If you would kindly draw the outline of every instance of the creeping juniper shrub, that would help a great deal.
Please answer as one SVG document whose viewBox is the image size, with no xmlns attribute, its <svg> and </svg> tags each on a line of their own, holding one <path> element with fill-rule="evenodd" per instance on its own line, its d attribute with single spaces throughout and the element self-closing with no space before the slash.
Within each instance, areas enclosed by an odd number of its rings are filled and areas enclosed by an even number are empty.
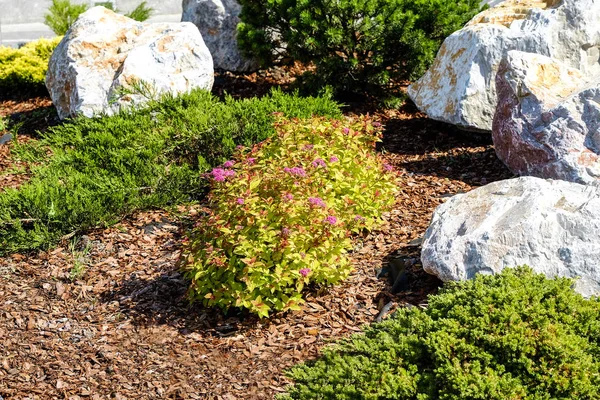
<svg viewBox="0 0 600 400">
<path fill-rule="evenodd" d="M 144 109 L 125 111 L 117 115 L 91 119 L 81 117 L 45 131 L 40 143 L 20 145 L 13 149 L 13 156 L 32 164 L 31 179 L 19 188 L 0 191 L 0 254 L 50 247 L 65 235 L 94 227 L 111 225 L 132 211 L 196 200 L 204 196 L 207 186 L 200 174 L 230 158 L 236 146 L 253 144 L 274 134 L 274 112 L 282 112 L 291 117 L 307 118 L 313 115 L 340 117 L 339 107 L 328 98 L 304 98 L 275 91 L 263 98 L 238 101 L 229 98 L 221 101 L 204 91 L 198 90 L 178 97 L 167 96 Z"/>
<path fill-rule="evenodd" d="M 316 119 L 304 122 L 296 120 L 279 123 L 277 135 L 257 147 L 239 149 L 233 159 L 214 169 L 206 177 L 213 182 L 209 200 L 211 213 L 199 219 L 181 258 L 186 277 L 191 280 L 190 298 L 211 306 L 244 308 L 265 318 L 271 312 L 297 309 L 302 302 L 302 290 L 308 283 L 333 284 L 346 277 L 352 269 L 346 253 L 351 247 L 350 234 L 373 228 L 378 224 L 382 212 L 393 204 L 395 189 L 395 174 L 386 169 L 373 150 L 381 131 L 364 118 L 348 125 L 338 120 Z"/>
<path fill-rule="evenodd" d="M 55 38 L 53 39 L 41 39 L 26 44 L 22 47 L 18 49 L 7 47 L 0 47 L 0 92 L 30 92 L 34 94 L 45 92 L 45 76 L 47 71 L 49 59 L 53 51 L 62 38 Z"/>
<path fill-rule="evenodd" d="M 296 366 L 289 371 L 289 376 L 296 382 L 281 399 L 404 399 L 408 400 L 459 399 L 503 400 L 510 399 L 600 399 L 600 301 L 596 299 L 586 300 L 571 289 L 572 281 L 564 278 L 548 279 L 526 267 L 506 270 L 495 276 L 478 275 L 474 280 L 446 285 L 438 295 L 430 296 L 428 308 L 399 309 L 389 320 L 368 327 L 364 334 L 356 335 L 324 350 L 321 359 Z"/>
<path fill-rule="evenodd" d="M 432 62 L 443 40 L 452 33 L 460 28 L 480 10 L 480 0 L 335 0 L 316 1 L 308 0 L 240 0 L 242 7 L 238 29 L 238 39 L 240 47 L 248 56 L 256 57 L 265 66 L 290 59 L 314 64 L 317 69 L 305 81 L 309 88 L 318 89 L 329 84 L 338 94 L 348 92 L 382 96 L 399 95 L 400 83 L 405 80 L 413 80 L 421 76 Z"/>
</svg>

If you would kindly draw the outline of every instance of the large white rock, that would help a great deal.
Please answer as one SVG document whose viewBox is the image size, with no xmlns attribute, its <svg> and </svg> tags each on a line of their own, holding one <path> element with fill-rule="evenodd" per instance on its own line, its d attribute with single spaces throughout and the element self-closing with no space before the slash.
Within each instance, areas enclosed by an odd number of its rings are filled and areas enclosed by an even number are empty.
<svg viewBox="0 0 600 400">
<path fill-rule="evenodd" d="M 525 264 L 550 277 L 560 276 L 580 278 L 575 288 L 584 295 L 600 294 L 600 187 L 561 181 L 544 180 L 533 177 L 522 177 L 489 184 L 468 193 L 454 196 L 436 209 L 424 239 L 421 258 L 425 271 L 447 281 L 471 279 L 476 273 L 495 274 L 507 267 L 513 267 Z"/>
<path fill-rule="evenodd" d="M 600 77 L 582 73 L 550 58 L 536 54 L 511 51 L 501 63 L 497 77 L 498 106 L 494 121 L 492 134 L 497 155 L 515 174 L 530 175 L 546 178 L 559 179 L 588 184 L 600 181 Z"/>
<path fill-rule="evenodd" d="M 509 50 L 517 50 L 549 56 L 579 70 L 584 74 L 600 74 L 600 2 L 596 0 L 507 0 L 479 14 L 462 29 L 449 36 L 444 42 L 432 66 L 423 77 L 409 87 L 408 93 L 419 109 L 427 113 L 431 118 L 454 124 L 467 129 L 490 131 L 497 103 L 495 77 L 500 62 Z"/>
<path fill-rule="evenodd" d="M 52 55 L 46 78 L 46 85 L 61 118 L 74 117 L 80 114 L 89 117 L 102 113 L 112 114 L 124 107 L 138 106 L 165 93 L 178 94 L 196 88 L 211 89 L 214 79 L 212 58 L 196 27 L 189 23 L 141 23 L 113 12 L 103 7 L 94 7 L 81 15 L 71 27 Z"/>
<path fill-rule="evenodd" d="M 237 26 L 240 21 L 239 16 L 242 6 L 235 0 L 183 0 L 182 5 L 183 9 L 182 20 L 194 23 L 200 31 L 212 55 L 215 69 L 240 72 L 255 70 L 259 67 L 256 61 L 242 56 L 237 43 Z"/>
</svg>

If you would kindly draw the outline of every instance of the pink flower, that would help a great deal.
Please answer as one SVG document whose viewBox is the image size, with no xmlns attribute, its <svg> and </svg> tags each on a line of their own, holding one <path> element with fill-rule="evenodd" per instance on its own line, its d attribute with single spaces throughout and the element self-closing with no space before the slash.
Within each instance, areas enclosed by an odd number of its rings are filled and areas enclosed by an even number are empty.
<svg viewBox="0 0 600 400">
<path fill-rule="evenodd" d="M 236 200 L 237 204 L 242 205 L 246 202 L 244 200 L 243 198 L 239 198 Z"/>
<path fill-rule="evenodd" d="M 384 164 L 383 168 L 384 168 L 385 171 L 389 172 L 393 171 L 393 166 L 392 166 L 388 164 Z"/>
<path fill-rule="evenodd" d="M 321 167 L 326 167 L 326 164 L 324 160 L 320 158 L 316 158 L 312 163 L 313 167 L 318 168 L 316 167 L 323 166 Z"/>
<path fill-rule="evenodd" d="M 290 229 L 289 229 L 286 227 L 285 226 L 282 230 L 282 234 L 284 237 L 288 237 L 290 233 Z"/>
<path fill-rule="evenodd" d="M 310 204 L 310 205 L 318 207 L 325 207 L 327 206 L 325 202 L 321 199 L 317 197 L 309 197 L 308 200 Z"/>
<path fill-rule="evenodd" d="M 373 122 L 372 126 L 376 127 L 380 127 L 381 125 L 381 123 L 377 122 Z"/>
<path fill-rule="evenodd" d="M 283 196 L 285 200 L 291 201 L 295 198 L 294 197 L 291 193 L 287 193 Z"/>
<path fill-rule="evenodd" d="M 334 225 L 337 223 L 337 218 L 334 216 L 329 216 L 325 218 L 324 222 L 329 224 Z"/>
<path fill-rule="evenodd" d="M 354 219 L 355 221 L 359 221 L 361 222 L 365 221 L 365 218 L 359 215 L 358 215 L 357 216 L 356 215 Z"/>
<path fill-rule="evenodd" d="M 290 168 L 286 167 L 285 169 L 284 167 L 284 172 L 297 176 L 304 177 L 306 176 L 306 174 L 305 170 L 301 167 L 294 167 Z"/>
<path fill-rule="evenodd" d="M 348 129 L 347 127 L 343 129 L 343 133 L 348 134 L 350 130 L 349 131 L 349 127 Z"/>
<path fill-rule="evenodd" d="M 233 167 L 234 163 L 234 161 L 228 160 L 230 161 L 226 161 L 223 165 L 224 166 L 222 167 L 229 168 Z"/>
<path fill-rule="evenodd" d="M 248 165 L 254 165 L 256 161 L 256 158 L 251 158 L 253 157 L 249 158 L 246 161 Z"/>
<path fill-rule="evenodd" d="M 331 156 L 333 157 L 330 157 L 329 161 L 332 163 L 334 162 L 338 162 L 339 160 L 339 158 L 335 156 Z"/>
<path fill-rule="evenodd" d="M 228 177 L 234 176 L 235 175 L 235 171 L 231 170 L 226 170 L 222 168 L 214 168 L 211 172 L 211 174 L 214 180 L 218 182 L 222 182 Z"/>
<path fill-rule="evenodd" d="M 299 271 L 302 276 L 305 277 L 312 271 L 308 268 L 304 268 Z"/>
<path fill-rule="evenodd" d="M 314 147 L 315 146 L 311 144 L 307 144 L 305 145 L 304 146 L 304 150 L 312 150 Z"/>
</svg>

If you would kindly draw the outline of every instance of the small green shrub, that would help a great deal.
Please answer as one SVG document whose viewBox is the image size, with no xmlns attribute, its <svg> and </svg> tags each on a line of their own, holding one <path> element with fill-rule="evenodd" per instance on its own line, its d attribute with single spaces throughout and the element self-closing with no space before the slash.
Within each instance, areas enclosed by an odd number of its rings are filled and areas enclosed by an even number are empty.
<svg viewBox="0 0 600 400">
<path fill-rule="evenodd" d="M 61 36 L 65 34 L 78 17 L 90 8 L 88 4 L 72 4 L 70 0 L 52 0 L 52 4 L 48 10 L 48 12 L 45 16 L 45 24 L 51 28 L 54 33 Z M 153 9 L 147 6 L 147 2 L 144 1 L 131 12 L 125 15 L 130 18 L 140 21 L 145 21 L 152 15 Z M 99 2 L 99 4 L 116 12 L 120 12 L 113 7 L 111 2 Z"/>
<path fill-rule="evenodd" d="M 0 91 L 6 91 L 11 92 L 16 90 L 23 91 L 40 91 L 45 90 L 45 76 L 47 71 L 49 59 L 53 51 L 60 41 L 60 37 L 52 39 L 40 39 L 36 41 L 28 43 L 18 49 L 7 47 L 0 47 Z"/>
<path fill-rule="evenodd" d="M 143 2 L 139 4 L 136 8 L 129 13 L 125 14 L 128 17 L 133 19 L 137 21 L 145 21 L 149 19 L 152 15 L 154 11 L 151 7 L 147 6 L 147 2 L 143 0 Z"/>
<path fill-rule="evenodd" d="M 236 146 L 253 144 L 274 134 L 274 112 L 282 112 L 291 117 L 307 118 L 316 115 L 338 117 L 340 113 L 338 106 L 328 98 L 304 98 L 275 91 L 263 98 L 238 101 L 228 98 L 222 102 L 206 91 L 197 90 L 179 97 L 165 97 L 161 101 L 151 103 L 147 108 L 94 119 L 80 117 L 44 132 L 40 143 L 17 146 L 12 149 L 13 156 L 26 162 L 41 164 L 32 167 L 32 178 L 18 189 L 0 190 L 0 254 L 48 247 L 57 242 L 64 235 L 94 227 L 113 224 L 126 214 L 136 210 L 169 205 L 199 199 L 205 194 L 206 185 L 199 175 L 229 158 Z"/>
<path fill-rule="evenodd" d="M 388 172 L 373 152 L 379 133 L 365 118 L 349 126 L 338 120 L 315 119 L 305 122 L 294 120 L 280 124 L 275 137 L 250 151 L 240 150 L 233 161 L 211 171 L 212 190 L 209 196 L 212 212 L 198 221 L 184 254 L 186 277 L 191 280 L 190 298 L 211 306 L 246 308 L 264 318 L 272 311 L 297 309 L 302 301 L 301 291 L 307 283 L 333 284 L 346 277 L 352 269 L 345 252 L 351 248 L 350 233 L 373 228 L 379 220 L 381 213 L 393 203 L 396 187 L 393 174 Z"/>
<path fill-rule="evenodd" d="M 257 57 L 265 67 L 282 58 L 289 58 L 316 65 L 316 71 L 310 77 L 316 89 L 329 84 L 338 92 L 352 92 L 382 95 L 394 92 L 401 80 L 412 80 L 421 76 L 432 62 L 444 38 L 459 29 L 480 10 L 480 0 L 328 0 L 322 1 L 300 0 L 239 0 L 243 7 L 240 17 L 242 22 L 238 27 L 238 39 L 240 47 L 247 55 Z"/>
<path fill-rule="evenodd" d="M 324 350 L 322 359 L 294 367 L 288 374 L 297 382 L 282 399 L 489 399 L 493 400 L 522 399 L 600 399 L 600 303 L 598 299 L 586 300 L 571 289 L 572 281 L 566 278 L 550 280 L 528 268 L 507 269 L 497 276 L 479 275 L 472 281 L 447 285 L 438 295 L 429 297 L 429 307 L 424 310 L 417 308 L 399 310 L 394 317 L 366 329 L 364 334 L 355 336 Z"/>
<path fill-rule="evenodd" d="M 87 10 L 89 6 L 86 4 L 72 4 L 70 0 L 52 0 L 52 4 L 48 10 L 48 12 L 44 17 L 45 24 L 57 35 L 61 36 L 65 35 L 68 30 L 78 17 Z"/>
</svg>

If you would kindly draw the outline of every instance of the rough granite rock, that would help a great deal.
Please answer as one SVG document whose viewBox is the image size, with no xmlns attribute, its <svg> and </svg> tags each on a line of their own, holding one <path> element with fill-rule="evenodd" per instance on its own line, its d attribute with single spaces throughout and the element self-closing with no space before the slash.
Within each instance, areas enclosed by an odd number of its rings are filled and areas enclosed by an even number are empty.
<svg viewBox="0 0 600 400">
<path fill-rule="evenodd" d="M 214 68 L 228 71 L 241 72 L 250 71 L 258 69 L 258 63 L 254 60 L 243 57 L 237 46 L 237 26 L 240 20 L 241 5 L 235 0 L 183 0 L 182 6 L 183 10 L 182 20 L 194 23 L 200 31 L 212 55 L 214 62 Z"/>
<path fill-rule="evenodd" d="M 192 23 L 141 23 L 113 12 L 103 7 L 94 7 L 81 15 L 71 27 L 52 55 L 46 78 L 46 85 L 61 118 L 74 117 L 80 115 L 91 117 L 101 113 L 112 114 L 123 107 L 138 106 L 165 93 L 183 93 L 195 88 L 211 90 L 214 79 L 212 58 L 197 29 Z"/>
<path fill-rule="evenodd" d="M 584 74 L 600 75 L 600 39 L 600 2 L 593 0 L 508 0 L 477 15 L 462 29 L 454 33 L 445 40 L 432 66 L 423 77 L 409 87 L 408 93 L 419 109 L 427 113 L 431 118 L 454 124 L 466 129 L 490 132 L 497 103 L 496 99 L 495 76 L 500 62 L 509 50 L 516 50 L 548 56 L 579 70 Z"/>
<path fill-rule="evenodd" d="M 563 181 L 544 180 L 533 177 L 522 177 L 492 183 L 464 194 L 454 196 L 436 209 L 424 239 L 421 258 L 425 271 L 438 277 L 444 281 L 452 281 L 470 279 L 477 273 L 495 274 L 507 267 L 528 265 L 538 272 L 549 276 L 580 277 L 575 288 L 585 296 L 600 294 L 600 186 L 584 185 Z"/>
<path fill-rule="evenodd" d="M 494 121 L 492 134 L 497 155 L 515 174 L 557 179 L 586 184 L 599 182 L 600 176 L 600 77 L 582 74 L 579 70 L 570 68 L 565 65 L 547 57 L 534 54 L 511 51 L 501 63 L 497 77 L 498 106 Z"/>
</svg>

